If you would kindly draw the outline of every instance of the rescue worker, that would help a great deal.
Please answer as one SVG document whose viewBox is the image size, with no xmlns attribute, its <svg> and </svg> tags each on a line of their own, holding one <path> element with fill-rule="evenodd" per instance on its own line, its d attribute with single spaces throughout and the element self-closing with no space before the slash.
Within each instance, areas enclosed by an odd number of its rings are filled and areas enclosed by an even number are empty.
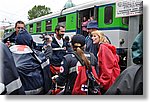
<svg viewBox="0 0 150 102">
<path fill-rule="evenodd" d="M 57 25 L 55 29 L 55 34 L 53 38 L 52 39 L 51 48 L 52 46 L 52 57 L 50 58 L 50 62 L 51 64 L 50 69 L 52 73 L 52 76 L 59 73 L 60 72 L 60 68 L 63 57 L 64 56 L 65 56 L 68 49 L 67 43 L 63 38 L 63 37 L 65 33 L 65 26 L 61 25 Z"/>
<path fill-rule="evenodd" d="M 0 55 L 2 56 L 0 56 L 2 60 L 0 62 L 0 94 L 13 95 L 23 95 L 25 94 L 24 89 L 22 85 L 22 83 L 19 76 L 18 71 L 15 65 L 15 63 L 13 59 L 13 57 L 9 49 L 6 45 L 1 42 L 0 43 Z"/>
<path fill-rule="evenodd" d="M 15 44 L 16 36 L 17 36 L 19 32 L 19 30 L 24 29 L 25 29 L 25 23 L 22 21 L 17 21 L 15 24 L 15 31 L 14 32 L 9 34 L 5 34 L 2 41 L 9 47 L 10 46 Z"/>
<path fill-rule="evenodd" d="M 25 30 L 20 30 L 20 31 L 16 38 L 16 42 L 15 45 L 11 46 L 10 49 L 10 50 L 12 53 L 15 63 L 16 66 L 21 80 L 22 81 L 25 92 L 25 94 L 29 95 L 38 94 L 46 94 L 50 90 L 51 84 L 51 76 L 49 68 L 49 56 L 50 54 L 46 53 L 48 54 L 47 57 L 44 53 L 33 49 L 33 40 L 31 35 L 24 29 Z M 49 49 L 50 51 L 50 47 L 49 45 Z"/>
<path fill-rule="evenodd" d="M 76 54 L 70 53 L 63 57 L 62 66 L 61 65 L 62 70 L 58 77 L 57 76 L 55 83 L 56 81 L 57 87 L 62 88 L 64 85 L 65 87 L 64 95 L 65 94 L 73 94 L 72 91 L 74 87 L 75 83 L 78 73 L 78 66 L 81 66 L 81 64 L 78 59 L 75 55 Z M 85 41 L 85 37 L 82 35 L 81 35 L 78 34 L 73 36 L 71 41 L 73 49 L 77 55 L 79 55 L 83 61 L 88 66 L 94 66 L 94 68 L 97 68 L 97 60 L 93 54 L 92 53 L 84 52 Z M 83 79 L 80 76 L 81 80 Z M 80 90 L 81 92 L 81 88 L 79 88 Z M 77 94 L 81 94 L 83 93 L 79 93 Z M 80 84 L 79 82 L 78 84 Z"/>
</svg>

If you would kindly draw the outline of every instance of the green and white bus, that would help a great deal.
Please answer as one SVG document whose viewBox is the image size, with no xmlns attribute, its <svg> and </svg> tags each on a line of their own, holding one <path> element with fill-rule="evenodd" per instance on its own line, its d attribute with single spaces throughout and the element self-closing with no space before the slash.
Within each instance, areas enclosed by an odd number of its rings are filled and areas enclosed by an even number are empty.
<svg viewBox="0 0 150 102">
<path fill-rule="evenodd" d="M 128 17 L 118 18 L 115 17 L 115 10 L 116 8 L 114 0 L 97 0 L 99 1 L 94 1 L 72 7 L 59 12 L 57 12 L 47 15 L 31 20 L 27 22 L 26 23 L 26 27 L 30 34 L 33 35 L 34 40 L 38 43 L 41 43 L 42 41 L 43 40 L 39 38 L 40 34 L 44 33 L 53 34 L 55 29 L 55 26 L 58 24 L 62 24 L 66 26 L 66 31 L 65 35 L 72 36 L 76 34 L 80 34 L 82 33 L 81 24 L 83 17 L 89 18 L 93 16 L 96 21 L 97 19 L 99 30 L 103 31 L 109 38 L 113 45 L 114 45 L 118 48 L 127 48 L 127 41 L 126 41 L 128 29 Z M 120 39 L 124 39 L 124 44 L 120 45 Z"/>
</svg>

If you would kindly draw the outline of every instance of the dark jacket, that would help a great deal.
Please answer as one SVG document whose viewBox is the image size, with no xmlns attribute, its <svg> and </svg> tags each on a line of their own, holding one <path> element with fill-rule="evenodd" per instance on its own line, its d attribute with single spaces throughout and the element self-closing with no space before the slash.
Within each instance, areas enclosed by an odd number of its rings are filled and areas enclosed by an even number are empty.
<svg viewBox="0 0 150 102">
<path fill-rule="evenodd" d="M 143 66 L 141 65 L 133 65 L 124 70 L 116 80 L 114 84 L 109 88 L 105 94 L 106 95 L 142 95 L 143 93 Z"/>
<path fill-rule="evenodd" d="M 59 74 L 59 76 L 56 80 L 58 86 L 63 86 L 65 85 L 65 93 L 63 94 L 71 94 L 72 92 L 73 87 L 77 76 L 77 73 L 74 69 L 73 71 L 74 67 L 76 67 L 78 61 L 76 57 L 75 58 L 74 54 L 66 54 L 68 55 L 64 56 L 63 61 L 63 66 L 62 64 L 63 72 Z M 93 54 L 88 54 L 90 53 L 85 52 L 85 54 L 90 61 L 91 58 L 95 59 L 91 62 L 91 65 L 96 67 L 97 69 L 97 60 L 94 56 Z M 66 85 L 64 84 L 66 83 Z"/>
<path fill-rule="evenodd" d="M 65 56 L 68 49 L 67 43 L 63 38 L 63 45 L 61 48 L 60 46 L 57 42 L 55 38 L 53 36 L 52 44 L 51 42 L 52 50 L 52 57 L 50 59 L 50 63 L 55 66 L 61 66 L 61 61 L 62 63 L 63 56 Z"/>
<path fill-rule="evenodd" d="M 0 42 L 0 52 L 2 56 L 1 57 L 2 61 L 1 59 L 2 62 L 0 64 L 0 72 L 1 70 L 3 74 L 0 73 L 0 75 L 2 79 L 0 83 L 3 83 L 5 86 L 5 92 L 1 93 L 4 94 L 19 95 L 24 95 L 25 93 L 23 88 L 22 83 L 19 76 L 16 66 L 11 53 L 7 46 Z"/>
<path fill-rule="evenodd" d="M 33 49 L 32 50 L 33 41 L 32 36 L 25 30 L 20 30 L 19 34 L 17 35 L 15 45 L 11 46 L 10 49 L 12 53 L 13 57 L 15 61 L 15 64 L 18 70 L 26 94 L 42 94 L 41 92 L 45 91 L 44 92 L 44 93 L 48 92 L 48 91 L 50 88 L 50 84 L 51 82 L 50 77 L 49 63 L 49 59 L 45 57 L 45 54 L 43 52 L 37 51 Z M 46 54 L 48 54 L 47 52 Z"/>
<path fill-rule="evenodd" d="M 47 45 L 45 49 L 44 48 L 44 52 L 46 59 L 50 59 L 52 56 L 52 47 L 48 45 Z"/>
<path fill-rule="evenodd" d="M 93 53 L 96 58 L 97 58 L 98 49 L 98 45 L 97 44 L 93 44 L 93 41 L 91 37 L 87 36 L 86 39 L 85 44 L 86 42 L 86 46 L 85 51 Z"/>
<path fill-rule="evenodd" d="M 10 41 L 10 43 L 15 43 L 16 39 L 16 35 L 17 37 L 16 32 L 12 32 L 14 33 L 5 33 L 2 39 L 2 42 L 7 43 L 5 42 Z"/>
<path fill-rule="evenodd" d="M 15 46 L 11 46 L 10 49 L 12 53 L 14 60 L 15 60 L 15 64 L 19 73 L 20 78 L 23 84 L 24 89 L 26 94 L 45 94 L 49 91 L 51 84 L 51 76 L 49 68 L 49 59 L 46 59 L 44 53 L 37 51 L 31 50 L 28 46 L 24 45 L 13 45 Z"/>
</svg>

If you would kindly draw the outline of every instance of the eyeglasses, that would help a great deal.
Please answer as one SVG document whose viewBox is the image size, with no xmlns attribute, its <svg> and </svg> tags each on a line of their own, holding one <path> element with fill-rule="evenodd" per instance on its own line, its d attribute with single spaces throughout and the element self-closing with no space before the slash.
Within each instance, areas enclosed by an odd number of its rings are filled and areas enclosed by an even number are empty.
<svg viewBox="0 0 150 102">
<path fill-rule="evenodd" d="M 24 29 L 24 27 L 17 27 L 17 29 Z"/>
</svg>

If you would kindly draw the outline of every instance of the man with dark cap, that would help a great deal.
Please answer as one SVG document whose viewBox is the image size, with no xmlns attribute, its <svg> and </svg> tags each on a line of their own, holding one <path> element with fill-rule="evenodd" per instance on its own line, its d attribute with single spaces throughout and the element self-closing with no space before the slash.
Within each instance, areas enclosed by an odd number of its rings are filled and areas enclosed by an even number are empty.
<svg viewBox="0 0 150 102">
<path fill-rule="evenodd" d="M 85 42 L 86 46 L 85 51 L 93 53 L 95 56 L 96 57 L 97 57 L 98 47 L 97 45 L 94 45 L 91 37 L 91 32 L 94 31 L 98 30 L 98 26 L 97 21 L 93 20 L 89 22 L 88 21 L 87 28 L 88 36 L 86 38 Z"/>
<path fill-rule="evenodd" d="M 91 32 L 98 30 L 98 24 L 96 20 L 90 20 L 92 21 L 88 22 L 87 27 L 88 36 L 86 38 L 85 42 L 86 46 L 85 51 L 93 53 L 95 56 L 96 57 L 97 57 L 98 49 L 98 45 L 93 44 L 93 41 L 91 37 Z M 109 42 L 110 43 L 111 43 L 107 36 L 105 34 L 105 36 Z"/>
<path fill-rule="evenodd" d="M 62 69 L 61 74 L 60 72 L 59 77 L 56 78 L 56 82 L 58 87 L 61 88 L 65 85 L 65 89 L 64 94 L 73 94 L 72 92 L 78 72 L 78 70 L 76 68 L 79 66 L 77 65 L 81 66 L 81 64 L 73 53 L 70 53 L 63 57 L 63 62 L 61 67 Z M 84 52 L 85 38 L 83 35 L 80 35 L 78 34 L 73 36 L 71 41 L 73 48 L 73 49 L 79 56 L 83 58 L 82 60 L 87 62 L 90 61 L 91 65 L 92 66 L 97 67 L 97 60 L 94 56 L 94 55 L 87 52 Z M 91 62 L 90 58 L 93 59 Z"/>
</svg>

